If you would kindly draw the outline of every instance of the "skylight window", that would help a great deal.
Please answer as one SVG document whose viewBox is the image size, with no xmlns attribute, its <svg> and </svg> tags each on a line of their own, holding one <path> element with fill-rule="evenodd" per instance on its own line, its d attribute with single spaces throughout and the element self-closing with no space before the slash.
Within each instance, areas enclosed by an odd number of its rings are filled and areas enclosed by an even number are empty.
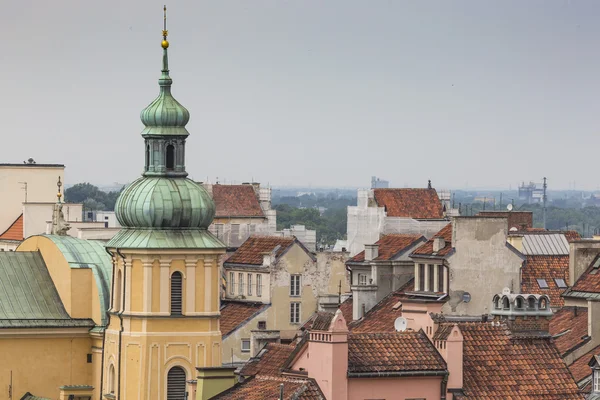
<svg viewBox="0 0 600 400">
<path fill-rule="evenodd" d="M 545 289 L 548 288 L 548 285 L 545 279 L 536 279 L 538 284 L 541 289 Z"/>
<path fill-rule="evenodd" d="M 564 279 L 555 278 L 554 280 L 558 288 L 566 288 L 567 286 Z"/>
</svg>

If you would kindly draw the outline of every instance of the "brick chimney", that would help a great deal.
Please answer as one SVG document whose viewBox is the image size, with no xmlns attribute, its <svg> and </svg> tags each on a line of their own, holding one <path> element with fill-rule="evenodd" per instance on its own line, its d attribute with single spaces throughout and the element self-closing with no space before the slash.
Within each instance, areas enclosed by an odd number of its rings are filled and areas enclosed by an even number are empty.
<svg viewBox="0 0 600 400">
<path fill-rule="evenodd" d="M 378 253 L 379 248 L 379 244 L 365 244 L 365 261 L 371 261 L 378 257 L 379 255 L 379 251 Z"/>
<path fill-rule="evenodd" d="M 463 389 L 463 347 L 464 339 L 462 334 L 458 325 L 454 325 L 447 338 L 444 347 L 446 355 L 444 358 L 447 364 L 449 375 L 447 387 L 449 389 Z"/>
<path fill-rule="evenodd" d="M 547 295 L 527 294 L 512 294 L 509 289 L 505 288 L 502 293 L 494 296 L 491 312 L 494 321 L 504 321 L 513 333 L 524 333 L 544 336 L 549 334 L 549 323 L 553 314 L 550 305 L 550 300 Z"/>
<path fill-rule="evenodd" d="M 434 237 L 433 240 L 433 252 L 436 253 L 438 252 L 445 247 L 446 243 L 445 244 L 445 239 L 442 237 Z"/>
<path fill-rule="evenodd" d="M 309 332 L 309 336 L 307 366 L 308 376 L 316 380 L 327 400 L 348 400 L 348 381 L 347 377 L 348 369 L 348 330 L 346 322 L 339 308 L 332 318 L 330 313 L 319 314 L 313 323 L 313 328 Z"/>
</svg>

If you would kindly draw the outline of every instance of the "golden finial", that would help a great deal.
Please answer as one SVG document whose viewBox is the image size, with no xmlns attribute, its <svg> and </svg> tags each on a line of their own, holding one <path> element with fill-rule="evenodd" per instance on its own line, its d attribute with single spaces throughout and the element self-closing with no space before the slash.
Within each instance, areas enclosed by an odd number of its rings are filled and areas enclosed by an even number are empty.
<svg viewBox="0 0 600 400">
<path fill-rule="evenodd" d="M 161 44 L 161 45 L 163 49 L 167 49 L 169 47 L 169 43 L 167 40 L 168 33 L 167 26 L 167 16 L 166 11 L 167 9 L 165 4 L 163 9 L 164 11 L 164 25 L 162 33 L 163 35 L 163 40 Z"/>
<path fill-rule="evenodd" d="M 61 193 L 61 189 L 62 183 L 59 175 L 58 179 L 57 184 L 58 191 L 57 196 L 59 204 L 60 203 L 62 195 Z"/>
</svg>

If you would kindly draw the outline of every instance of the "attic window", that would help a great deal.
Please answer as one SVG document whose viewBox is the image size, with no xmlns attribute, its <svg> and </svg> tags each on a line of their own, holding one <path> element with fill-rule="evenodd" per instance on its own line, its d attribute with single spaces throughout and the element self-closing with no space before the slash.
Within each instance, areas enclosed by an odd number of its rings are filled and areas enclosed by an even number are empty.
<svg viewBox="0 0 600 400">
<path fill-rule="evenodd" d="M 593 392 L 595 393 L 599 393 L 600 391 L 600 370 L 596 369 L 594 369 L 593 374 Z"/>
<path fill-rule="evenodd" d="M 548 285 L 545 279 L 536 279 L 539 287 L 542 289 L 547 289 L 548 287 Z"/>
<path fill-rule="evenodd" d="M 554 280 L 558 288 L 566 288 L 567 286 L 564 279 L 555 278 Z"/>
</svg>

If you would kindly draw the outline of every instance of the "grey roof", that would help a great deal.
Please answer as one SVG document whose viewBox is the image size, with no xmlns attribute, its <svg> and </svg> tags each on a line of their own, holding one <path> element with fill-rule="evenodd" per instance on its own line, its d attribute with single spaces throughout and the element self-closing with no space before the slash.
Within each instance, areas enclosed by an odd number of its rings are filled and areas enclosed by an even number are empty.
<svg viewBox="0 0 600 400">
<path fill-rule="evenodd" d="M 66 311 L 43 260 L 39 252 L 0 252 L 0 328 L 45 327 L 90 327 L 94 325 L 93 321 L 86 319 L 71 319 Z"/>
<path fill-rule="evenodd" d="M 527 234 L 523 236 L 523 248 L 522 253 L 525 255 L 569 255 L 569 244 L 564 234 L 560 233 L 555 233 L 551 234 Z"/>
<path fill-rule="evenodd" d="M 21 396 L 21 400 L 51 400 L 48 398 L 35 396 L 28 392 L 22 397 Z"/>
</svg>

